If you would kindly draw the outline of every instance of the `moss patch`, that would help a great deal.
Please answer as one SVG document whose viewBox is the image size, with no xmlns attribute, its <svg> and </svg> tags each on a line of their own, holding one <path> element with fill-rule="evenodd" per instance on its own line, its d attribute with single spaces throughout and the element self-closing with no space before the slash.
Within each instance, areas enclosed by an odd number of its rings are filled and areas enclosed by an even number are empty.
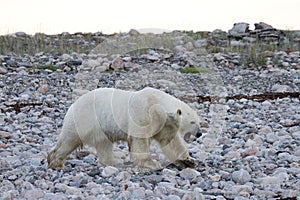
<svg viewBox="0 0 300 200">
<path fill-rule="evenodd" d="M 205 68 L 188 67 L 181 69 L 180 72 L 183 73 L 190 73 L 194 74 L 199 73 L 209 73 L 213 72 L 213 70 Z"/>
<path fill-rule="evenodd" d="M 38 66 L 27 68 L 27 70 L 30 70 L 28 71 L 38 69 L 43 70 L 47 69 L 53 71 L 55 71 L 59 68 L 57 66 L 47 65 L 43 66 Z"/>
</svg>

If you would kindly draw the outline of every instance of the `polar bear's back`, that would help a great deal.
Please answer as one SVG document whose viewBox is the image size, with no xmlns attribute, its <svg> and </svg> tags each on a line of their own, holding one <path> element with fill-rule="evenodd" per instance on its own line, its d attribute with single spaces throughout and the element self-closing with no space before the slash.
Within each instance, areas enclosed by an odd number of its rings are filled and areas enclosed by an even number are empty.
<svg viewBox="0 0 300 200">
<path fill-rule="evenodd" d="M 185 111 L 188 109 L 190 109 L 189 106 L 180 100 L 164 92 L 153 88 L 147 87 L 139 91 L 142 95 L 143 96 L 155 96 L 155 97 L 161 105 L 166 111 L 167 112 L 171 112 L 177 109 L 181 109 L 181 110 Z"/>
</svg>

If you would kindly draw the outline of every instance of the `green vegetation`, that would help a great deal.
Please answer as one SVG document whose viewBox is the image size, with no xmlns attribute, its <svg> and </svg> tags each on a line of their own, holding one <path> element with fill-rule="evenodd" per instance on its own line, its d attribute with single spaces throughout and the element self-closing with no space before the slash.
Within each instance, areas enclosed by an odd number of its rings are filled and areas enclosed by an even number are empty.
<svg viewBox="0 0 300 200">
<path fill-rule="evenodd" d="M 105 70 L 105 71 L 101 73 L 105 73 L 112 74 L 115 72 L 116 72 L 116 71 L 112 69 L 107 69 L 109 70 Z"/>
<path fill-rule="evenodd" d="M 181 69 L 180 72 L 183 73 L 190 73 L 194 74 L 199 73 L 209 73 L 213 72 L 213 70 L 205 68 L 188 67 Z"/>
<path fill-rule="evenodd" d="M 27 54 L 33 55 L 40 52 L 60 54 L 76 52 L 79 53 L 88 53 L 97 45 L 101 43 L 104 39 L 99 37 L 97 38 L 92 38 L 95 44 L 94 46 L 90 45 L 86 45 L 84 40 L 91 39 L 91 34 L 84 34 L 80 37 L 76 35 L 65 35 L 61 34 L 57 35 L 48 35 L 41 33 L 37 33 L 33 36 L 29 35 L 26 35 L 22 37 L 17 37 L 6 35 L 0 36 L 0 54 L 11 54 L 11 53 L 20 55 Z"/>
<path fill-rule="evenodd" d="M 78 53 L 113 54 L 136 56 L 149 53 L 149 49 L 159 53 L 176 54 L 176 46 L 189 44 L 196 55 L 202 55 L 222 53 L 229 54 L 238 54 L 239 59 L 237 63 L 241 65 L 258 67 L 267 65 L 267 58 L 275 65 L 281 65 L 280 60 L 275 56 L 267 56 L 266 51 L 276 52 L 281 51 L 291 52 L 294 51 L 300 51 L 299 43 L 295 42 L 298 37 L 298 33 L 294 31 L 283 31 L 284 40 L 276 41 L 262 41 L 254 36 L 247 40 L 249 43 L 239 41 L 234 44 L 230 44 L 226 32 L 220 30 L 212 32 L 175 31 L 158 35 L 150 34 L 142 34 L 134 36 L 130 36 L 121 34 L 104 35 L 100 33 L 93 34 L 91 33 L 84 33 L 49 35 L 38 33 L 34 35 L 8 35 L 0 36 L 0 55 L 14 54 L 21 55 L 27 54 L 32 55 L 40 52 L 49 53 L 53 55 L 70 54 L 74 52 Z M 210 70 L 191 67 L 181 70 L 182 73 L 209 73 Z M 28 70 L 41 69 L 48 69 L 54 71 L 58 68 L 54 66 L 39 66 L 31 68 L 27 68 Z M 202 40 L 203 44 L 199 41 L 199 43 L 193 43 L 197 40 Z M 104 73 L 112 73 L 115 71 L 107 71 Z"/>
<path fill-rule="evenodd" d="M 208 49 L 208 53 L 224 53 L 225 51 L 225 49 L 221 47 L 214 46 Z"/>
<path fill-rule="evenodd" d="M 39 68 L 51 70 L 51 71 L 55 71 L 59 68 L 57 66 L 47 65 L 46 66 L 42 66 Z"/>
<path fill-rule="evenodd" d="M 267 61 L 266 57 L 262 54 L 258 52 L 257 52 L 256 48 L 249 48 L 247 53 L 243 54 L 241 58 L 241 63 L 244 65 L 249 66 L 253 66 L 257 67 L 261 66 L 265 66 Z"/>
<path fill-rule="evenodd" d="M 38 69 L 43 70 L 47 69 L 53 71 L 55 71 L 59 68 L 57 66 L 47 65 L 43 66 L 38 66 L 27 68 L 27 70 L 30 70 L 28 71 Z"/>
<path fill-rule="evenodd" d="M 209 37 L 209 33 L 211 32 L 205 31 L 199 31 L 195 32 L 191 31 L 183 31 L 183 33 L 186 33 L 189 38 L 190 36 L 193 40 L 204 39 L 205 39 Z"/>
</svg>

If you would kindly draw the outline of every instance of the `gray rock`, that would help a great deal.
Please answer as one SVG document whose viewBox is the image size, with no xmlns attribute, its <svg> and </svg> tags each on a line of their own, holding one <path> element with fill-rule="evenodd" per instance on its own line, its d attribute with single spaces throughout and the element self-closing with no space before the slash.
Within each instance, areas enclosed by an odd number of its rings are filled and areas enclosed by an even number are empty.
<svg viewBox="0 0 300 200">
<path fill-rule="evenodd" d="M 14 190 L 15 188 L 14 184 L 10 181 L 8 180 L 3 180 L 2 182 L 1 180 L 0 186 L 0 190 L 3 194 L 3 192 L 7 192 L 11 190 Z"/>
<path fill-rule="evenodd" d="M 116 180 L 120 182 L 123 181 L 129 181 L 131 177 L 131 174 L 126 171 L 122 171 L 116 176 Z"/>
<path fill-rule="evenodd" d="M 266 100 L 263 102 L 262 101 L 262 106 L 266 107 L 270 107 L 272 105 L 270 101 Z"/>
<path fill-rule="evenodd" d="M 194 46 L 192 42 L 189 42 L 185 44 L 184 47 L 185 47 L 187 51 L 192 51 L 194 48 Z"/>
<path fill-rule="evenodd" d="M 273 132 L 272 128 L 268 126 L 263 126 L 265 127 L 261 127 L 259 131 L 260 134 L 269 134 Z"/>
<path fill-rule="evenodd" d="M 270 143 L 274 143 L 274 142 L 279 140 L 279 138 L 276 134 L 272 133 L 270 133 L 266 135 L 266 141 Z"/>
<path fill-rule="evenodd" d="M 116 57 L 111 63 L 110 67 L 114 70 L 120 70 L 124 69 L 125 65 L 125 64 L 121 57 Z"/>
<path fill-rule="evenodd" d="M 98 61 L 100 60 L 92 59 L 87 59 L 89 60 L 84 60 L 82 64 L 82 69 L 85 70 L 94 70 L 97 66 L 101 66 L 101 62 Z"/>
<path fill-rule="evenodd" d="M 20 37 L 25 37 L 27 34 L 25 32 L 19 31 L 20 32 L 16 32 L 15 35 L 15 36 Z"/>
<path fill-rule="evenodd" d="M 194 46 L 197 48 L 206 47 L 207 45 L 207 40 L 205 39 L 198 39 L 200 40 L 196 40 L 194 43 Z"/>
<path fill-rule="evenodd" d="M 282 193 L 282 198 L 289 199 L 295 199 L 299 198 L 300 193 L 298 189 L 298 192 L 297 190 L 287 189 L 289 190 L 284 190 Z"/>
<path fill-rule="evenodd" d="M 295 132 L 291 133 L 292 137 L 296 140 L 300 140 L 300 131 Z"/>
<path fill-rule="evenodd" d="M 138 30 L 132 29 L 127 33 L 131 36 L 136 36 L 141 34 L 137 31 Z"/>
<path fill-rule="evenodd" d="M 8 177 L 9 182 L 10 181 L 14 181 L 17 180 L 18 177 L 16 175 L 12 175 Z"/>
<path fill-rule="evenodd" d="M 12 134 L 11 134 L 8 132 L 4 131 L 0 131 L 0 138 L 3 139 L 7 139 L 11 138 Z"/>
<path fill-rule="evenodd" d="M 108 70 L 108 64 L 107 66 L 103 65 L 99 66 L 96 66 L 94 70 L 97 72 L 101 72 L 99 73 L 104 72 L 107 70 Z"/>
<path fill-rule="evenodd" d="M 281 179 L 280 177 L 272 176 L 267 176 L 260 179 L 260 181 L 262 186 L 266 187 L 270 185 L 278 185 L 278 186 L 280 185 L 282 180 Z"/>
<path fill-rule="evenodd" d="M 285 85 L 276 84 L 272 86 L 271 90 L 274 92 L 289 92 L 291 90 L 290 87 L 291 86 Z"/>
<path fill-rule="evenodd" d="M 108 166 L 104 168 L 101 174 L 102 177 L 107 178 L 112 176 L 119 172 L 118 168 L 112 166 Z"/>
<path fill-rule="evenodd" d="M 237 183 L 240 184 L 244 184 L 250 181 L 251 180 L 251 176 L 248 171 L 247 171 L 243 169 L 238 170 L 240 171 L 236 171 L 232 173 L 232 180 Z"/>
<path fill-rule="evenodd" d="M 141 188 L 137 188 L 133 190 L 129 198 L 130 199 L 134 200 L 137 199 L 145 199 L 145 189 L 140 187 Z"/>
<path fill-rule="evenodd" d="M 184 168 L 186 169 L 181 170 L 179 174 L 180 176 L 181 177 L 188 180 L 192 180 L 196 178 L 196 177 L 200 175 L 200 172 L 199 172 L 194 169 L 188 168 Z"/>
<path fill-rule="evenodd" d="M 40 86 L 38 90 L 40 92 L 44 94 L 46 94 L 49 90 L 49 85 L 48 84 L 44 84 Z"/>
<path fill-rule="evenodd" d="M 6 68 L 0 66 L 0 74 L 6 74 L 8 71 Z"/>
<path fill-rule="evenodd" d="M 233 27 L 233 28 L 228 31 L 229 35 L 236 36 L 241 36 L 248 35 L 249 29 L 249 24 L 247 23 L 242 22 L 238 23 L 235 23 Z"/>
<path fill-rule="evenodd" d="M 40 199 L 44 197 L 44 192 L 40 189 L 31 189 L 33 190 L 29 190 L 25 192 L 24 197 L 27 199 Z"/>
<path fill-rule="evenodd" d="M 181 200 L 181 198 L 179 196 L 175 195 L 168 195 L 167 200 Z"/>
<path fill-rule="evenodd" d="M 166 168 L 162 170 L 162 174 L 165 175 L 176 176 L 177 174 L 177 172 L 173 170 L 167 169 Z"/>
<path fill-rule="evenodd" d="M 155 185 L 156 184 L 162 181 L 163 177 L 160 175 L 153 174 L 148 176 L 147 177 L 146 175 L 145 180 L 150 183 Z"/>
<path fill-rule="evenodd" d="M 274 28 L 272 26 L 268 24 L 263 22 L 261 22 L 253 24 L 255 25 L 255 30 L 258 30 L 267 29 Z"/>
</svg>

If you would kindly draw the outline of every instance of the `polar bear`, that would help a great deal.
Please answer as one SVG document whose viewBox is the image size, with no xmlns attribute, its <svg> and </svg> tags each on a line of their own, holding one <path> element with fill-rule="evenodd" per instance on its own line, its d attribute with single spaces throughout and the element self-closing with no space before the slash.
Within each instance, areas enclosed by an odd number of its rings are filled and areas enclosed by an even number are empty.
<svg viewBox="0 0 300 200">
<path fill-rule="evenodd" d="M 162 166 L 157 162 L 152 160 L 149 152 L 151 140 L 156 140 L 164 154 L 170 161 L 182 166 L 195 167 L 195 160 L 190 156 L 182 138 L 186 133 L 195 134 L 199 128 L 199 118 L 196 112 L 186 104 L 178 99 L 159 90 L 147 87 L 139 91 L 126 91 L 110 88 L 102 88 L 91 91 L 78 98 L 70 107 L 65 116 L 61 134 L 55 147 L 49 152 L 47 160 L 50 168 L 59 169 L 63 167 L 65 159 L 73 150 L 84 145 L 96 148 L 99 165 L 116 165 L 122 163 L 113 156 L 113 143 L 119 140 L 123 140 L 128 142 L 131 159 L 136 165 L 151 169 L 158 169 Z"/>
</svg>

